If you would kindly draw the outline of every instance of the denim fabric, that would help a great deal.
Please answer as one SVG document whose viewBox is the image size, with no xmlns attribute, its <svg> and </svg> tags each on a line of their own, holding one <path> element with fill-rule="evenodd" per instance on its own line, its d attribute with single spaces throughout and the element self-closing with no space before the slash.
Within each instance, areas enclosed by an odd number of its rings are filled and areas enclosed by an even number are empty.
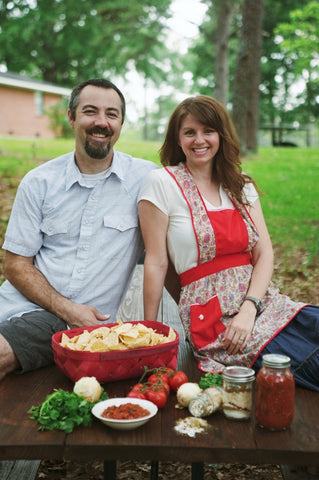
<svg viewBox="0 0 319 480">
<path fill-rule="evenodd" d="M 263 350 L 252 367 L 257 371 L 262 367 L 262 355 L 272 353 L 283 354 L 289 356 L 291 360 L 291 371 L 293 372 L 296 384 L 302 387 L 317 391 L 319 391 L 319 306 L 307 306 L 302 309 L 280 333 L 273 339 L 269 343 Z"/>
</svg>

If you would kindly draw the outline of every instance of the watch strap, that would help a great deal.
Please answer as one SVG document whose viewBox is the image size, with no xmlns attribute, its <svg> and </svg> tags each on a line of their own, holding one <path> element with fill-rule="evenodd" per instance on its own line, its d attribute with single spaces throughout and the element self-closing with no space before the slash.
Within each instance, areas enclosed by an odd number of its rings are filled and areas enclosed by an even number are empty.
<svg viewBox="0 0 319 480">
<path fill-rule="evenodd" d="M 256 307 L 257 311 L 257 315 L 258 314 L 261 312 L 262 308 L 262 304 L 260 300 L 258 298 L 250 296 L 246 296 L 244 300 L 244 301 L 248 300 L 254 303 Z"/>
</svg>

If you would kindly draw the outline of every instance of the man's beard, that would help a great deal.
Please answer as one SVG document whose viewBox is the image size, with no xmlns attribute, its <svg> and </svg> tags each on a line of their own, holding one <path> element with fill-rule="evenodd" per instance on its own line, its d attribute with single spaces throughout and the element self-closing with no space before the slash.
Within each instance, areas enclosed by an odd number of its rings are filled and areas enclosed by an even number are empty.
<svg viewBox="0 0 319 480">
<path fill-rule="evenodd" d="M 109 153 L 111 149 L 111 142 L 109 141 L 106 145 L 100 142 L 95 141 L 91 139 L 91 144 L 88 139 L 85 143 L 85 150 L 88 155 L 94 159 L 104 159 Z M 90 135 L 95 133 L 96 134 L 102 134 L 110 137 L 113 135 L 113 131 L 112 131 L 107 128 L 104 129 L 97 126 L 90 129 L 88 129 L 86 133 Z"/>
<path fill-rule="evenodd" d="M 85 145 L 85 150 L 88 155 L 92 158 L 95 159 L 104 159 L 109 153 L 111 149 L 111 143 L 109 142 L 105 145 L 101 144 L 97 142 L 95 144 L 91 144 L 88 140 L 86 140 Z"/>
</svg>

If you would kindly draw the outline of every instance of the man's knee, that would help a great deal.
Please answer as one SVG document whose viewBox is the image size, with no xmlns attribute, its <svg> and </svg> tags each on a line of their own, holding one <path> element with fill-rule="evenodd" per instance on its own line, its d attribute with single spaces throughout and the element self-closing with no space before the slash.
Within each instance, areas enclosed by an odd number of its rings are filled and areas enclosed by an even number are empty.
<svg viewBox="0 0 319 480">
<path fill-rule="evenodd" d="M 18 360 L 13 350 L 7 340 L 0 334 L 0 381 L 9 373 L 17 369 L 20 365 Z"/>
</svg>

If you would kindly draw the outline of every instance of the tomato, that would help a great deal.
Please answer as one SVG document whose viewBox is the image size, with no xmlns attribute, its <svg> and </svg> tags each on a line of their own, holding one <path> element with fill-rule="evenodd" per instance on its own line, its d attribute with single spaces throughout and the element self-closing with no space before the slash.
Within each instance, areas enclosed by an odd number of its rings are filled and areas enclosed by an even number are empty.
<svg viewBox="0 0 319 480">
<path fill-rule="evenodd" d="M 134 385 L 131 390 L 134 391 L 139 391 L 143 392 L 143 391 L 145 387 L 146 386 L 142 383 L 138 383 Z"/>
<path fill-rule="evenodd" d="M 154 388 L 149 388 L 145 391 L 145 395 L 146 399 L 154 403 L 158 408 L 163 408 L 167 401 L 167 394 L 166 394 L 164 389 L 162 388 L 157 388 L 157 386 L 152 387 Z"/>
<path fill-rule="evenodd" d="M 148 382 L 149 384 L 153 384 L 159 386 L 163 386 L 165 389 L 167 394 L 171 393 L 170 392 L 170 386 L 168 380 L 167 380 L 165 375 L 169 375 L 167 374 L 163 375 L 155 373 L 153 375 L 152 373 L 148 379 Z"/>
<path fill-rule="evenodd" d="M 146 397 L 142 392 L 135 390 L 136 391 L 132 390 L 127 394 L 128 399 L 129 398 L 137 398 L 145 400 L 146 398 Z"/>
<path fill-rule="evenodd" d="M 172 390 L 176 392 L 181 385 L 187 382 L 188 382 L 188 378 L 186 374 L 184 372 L 180 371 L 176 371 L 172 377 L 170 378 L 169 383 Z"/>
</svg>

